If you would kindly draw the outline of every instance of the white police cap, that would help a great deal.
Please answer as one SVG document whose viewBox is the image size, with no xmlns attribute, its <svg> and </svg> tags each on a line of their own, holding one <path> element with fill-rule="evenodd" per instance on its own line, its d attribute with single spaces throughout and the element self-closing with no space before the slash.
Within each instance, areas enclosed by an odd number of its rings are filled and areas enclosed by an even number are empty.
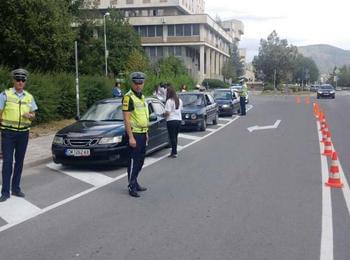
<svg viewBox="0 0 350 260">
<path fill-rule="evenodd" d="M 20 68 L 18 69 L 16 69 L 11 72 L 13 78 L 16 79 L 23 79 L 27 80 L 29 73 L 27 70 Z"/>
<path fill-rule="evenodd" d="M 132 82 L 133 82 L 137 84 L 143 84 L 145 79 L 145 75 L 146 76 L 143 72 L 134 72 L 130 74 L 130 75 Z"/>
</svg>

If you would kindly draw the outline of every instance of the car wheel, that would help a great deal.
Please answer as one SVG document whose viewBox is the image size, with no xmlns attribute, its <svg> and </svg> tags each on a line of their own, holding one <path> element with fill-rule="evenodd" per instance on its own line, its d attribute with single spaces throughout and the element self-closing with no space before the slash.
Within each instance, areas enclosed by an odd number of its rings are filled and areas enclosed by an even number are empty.
<svg viewBox="0 0 350 260">
<path fill-rule="evenodd" d="M 333 96 L 332 99 L 335 99 L 335 96 Z"/>
<path fill-rule="evenodd" d="M 317 95 L 317 99 L 321 98 L 319 97 L 321 96 Z"/>
<path fill-rule="evenodd" d="M 206 129 L 206 119 L 204 119 L 201 124 L 200 129 L 200 131 L 205 131 Z"/>
<path fill-rule="evenodd" d="M 218 114 L 216 114 L 215 117 L 212 122 L 213 125 L 217 125 L 218 121 Z"/>
</svg>

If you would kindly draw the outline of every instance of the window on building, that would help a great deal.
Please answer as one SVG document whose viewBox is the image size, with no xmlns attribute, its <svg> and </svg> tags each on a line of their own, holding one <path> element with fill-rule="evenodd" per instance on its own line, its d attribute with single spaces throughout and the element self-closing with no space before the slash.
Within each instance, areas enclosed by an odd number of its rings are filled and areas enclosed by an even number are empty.
<svg viewBox="0 0 350 260">
<path fill-rule="evenodd" d="M 163 2 L 167 2 L 167 0 L 160 0 L 161 4 Z"/>
<path fill-rule="evenodd" d="M 180 25 L 176 25 L 176 36 L 183 36 L 183 26 L 181 23 Z"/>
<path fill-rule="evenodd" d="M 175 56 L 182 56 L 182 50 L 181 46 L 175 46 Z"/>
<path fill-rule="evenodd" d="M 147 26 L 140 26 L 140 36 L 143 37 L 147 37 Z"/>
<path fill-rule="evenodd" d="M 151 57 L 155 57 L 156 55 L 156 47 L 150 47 L 150 55 Z"/>
<path fill-rule="evenodd" d="M 158 37 L 162 37 L 163 35 L 163 26 L 159 25 L 157 25 L 156 28 L 156 36 Z"/>
<path fill-rule="evenodd" d="M 117 5 L 118 4 L 118 0 L 111 0 L 110 3 L 112 5 Z"/>
<path fill-rule="evenodd" d="M 184 27 L 184 36 L 191 36 L 191 24 L 185 24 Z"/>
<path fill-rule="evenodd" d="M 175 29 L 174 25 L 168 25 L 168 36 L 175 36 Z"/>
<path fill-rule="evenodd" d="M 143 0 L 143 3 L 150 3 L 150 0 Z"/>
<path fill-rule="evenodd" d="M 133 4 L 135 2 L 132 0 L 126 0 L 126 3 L 129 4 Z"/>
<path fill-rule="evenodd" d="M 163 47 L 157 47 L 157 56 L 159 57 L 163 57 L 164 55 L 163 51 Z"/>
<path fill-rule="evenodd" d="M 193 24 L 192 27 L 192 35 L 200 35 L 199 24 Z"/>
<path fill-rule="evenodd" d="M 151 26 L 153 25 L 149 26 L 148 27 L 148 32 L 147 37 L 155 37 L 155 26 Z"/>
<path fill-rule="evenodd" d="M 173 46 L 169 46 L 168 48 L 168 52 L 169 56 L 174 56 L 175 55 L 174 51 L 174 47 Z"/>
</svg>

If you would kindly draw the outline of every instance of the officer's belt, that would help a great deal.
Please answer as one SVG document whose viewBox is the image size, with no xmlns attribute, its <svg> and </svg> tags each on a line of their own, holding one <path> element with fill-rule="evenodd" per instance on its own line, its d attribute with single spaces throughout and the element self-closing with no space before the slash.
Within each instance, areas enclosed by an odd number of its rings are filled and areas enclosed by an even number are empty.
<svg viewBox="0 0 350 260">
<path fill-rule="evenodd" d="M 132 132 L 139 133 L 147 133 L 148 131 L 148 127 L 143 128 L 137 127 L 132 127 Z"/>
</svg>

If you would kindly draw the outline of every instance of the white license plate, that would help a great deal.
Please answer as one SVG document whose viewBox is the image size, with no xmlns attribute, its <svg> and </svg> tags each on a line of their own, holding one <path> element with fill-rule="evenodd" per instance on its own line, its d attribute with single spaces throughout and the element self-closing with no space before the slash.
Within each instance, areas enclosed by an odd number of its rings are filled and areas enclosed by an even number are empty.
<svg viewBox="0 0 350 260">
<path fill-rule="evenodd" d="M 65 155 L 68 156 L 81 157 L 85 157 L 90 156 L 90 150 L 88 149 L 66 149 L 65 151 Z"/>
</svg>

